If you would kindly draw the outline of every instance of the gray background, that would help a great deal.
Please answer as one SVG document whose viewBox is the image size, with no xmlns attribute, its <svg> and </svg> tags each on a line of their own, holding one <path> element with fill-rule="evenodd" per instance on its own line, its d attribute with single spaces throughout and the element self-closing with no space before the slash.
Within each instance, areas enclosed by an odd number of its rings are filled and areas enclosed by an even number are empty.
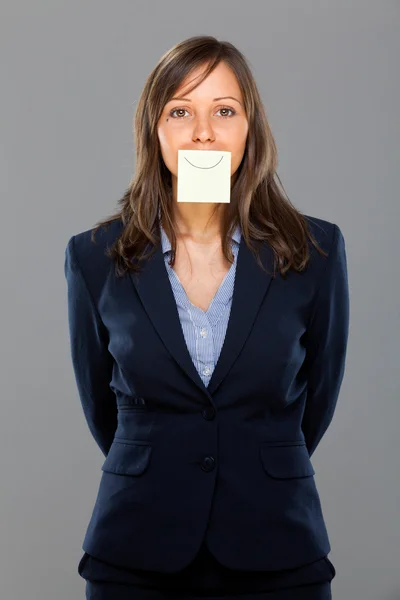
<svg viewBox="0 0 400 600">
<path fill-rule="evenodd" d="M 88 431 L 79 402 L 69 355 L 65 280 L 63 272 L 64 250 L 70 236 L 92 226 L 95 221 L 113 212 L 134 171 L 132 120 L 138 97 L 148 74 L 163 53 L 179 41 L 193 35 L 208 34 L 233 42 L 249 59 L 262 94 L 279 152 L 278 172 L 292 202 L 304 213 L 338 223 L 346 241 L 351 300 L 351 322 L 346 371 L 334 419 L 312 459 L 332 547 L 330 557 L 338 573 L 332 583 L 333 600 L 399 600 L 400 596 L 399 371 L 399 109 L 400 3 L 392 0 L 378 2 L 342 1 L 184 2 L 84 1 L 80 2 L 3 0 L 0 11 L 1 83 L 0 185 L 2 202 L 1 321 L 2 383 L 0 423 L 1 496 L 0 511 L 0 596 L 6 600 L 67 600 L 84 598 L 84 581 L 77 573 L 81 544 L 95 499 L 103 456 Z"/>
</svg>

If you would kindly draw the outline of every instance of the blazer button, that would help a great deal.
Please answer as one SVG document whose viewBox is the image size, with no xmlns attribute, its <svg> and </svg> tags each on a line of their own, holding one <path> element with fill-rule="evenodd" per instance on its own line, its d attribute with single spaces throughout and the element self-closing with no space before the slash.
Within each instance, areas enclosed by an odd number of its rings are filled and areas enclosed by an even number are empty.
<svg viewBox="0 0 400 600">
<path fill-rule="evenodd" d="M 213 470 L 215 466 L 215 461 L 213 457 L 212 456 L 208 456 L 203 459 L 201 467 L 203 470 L 208 472 Z"/>
<path fill-rule="evenodd" d="M 202 414 L 205 420 L 211 420 L 215 418 L 215 409 L 211 406 L 204 409 Z"/>
</svg>

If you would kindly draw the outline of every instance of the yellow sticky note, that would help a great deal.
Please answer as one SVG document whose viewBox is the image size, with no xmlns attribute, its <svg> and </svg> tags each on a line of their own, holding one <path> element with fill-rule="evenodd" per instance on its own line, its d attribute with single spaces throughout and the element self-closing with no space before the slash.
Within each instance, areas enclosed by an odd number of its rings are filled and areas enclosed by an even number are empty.
<svg viewBox="0 0 400 600">
<path fill-rule="evenodd" d="M 207 150 L 178 150 L 177 202 L 230 203 L 231 179 L 231 152 L 227 151 Z"/>
</svg>

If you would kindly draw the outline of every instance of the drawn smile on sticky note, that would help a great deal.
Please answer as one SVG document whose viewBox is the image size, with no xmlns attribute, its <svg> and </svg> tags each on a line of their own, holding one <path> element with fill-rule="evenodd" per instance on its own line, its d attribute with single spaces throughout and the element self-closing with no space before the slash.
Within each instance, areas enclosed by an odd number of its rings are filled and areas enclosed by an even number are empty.
<svg viewBox="0 0 400 600">
<path fill-rule="evenodd" d="M 227 203 L 230 203 L 231 181 L 231 152 L 227 151 L 207 150 L 178 150 L 177 202 Z"/>
</svg>

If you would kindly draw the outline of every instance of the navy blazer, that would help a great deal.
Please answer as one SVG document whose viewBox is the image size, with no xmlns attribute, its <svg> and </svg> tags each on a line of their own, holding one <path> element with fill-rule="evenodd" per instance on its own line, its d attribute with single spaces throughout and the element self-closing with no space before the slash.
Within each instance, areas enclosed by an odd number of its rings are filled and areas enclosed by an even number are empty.
<svg viewBox="0 0 400 600">
<path fill-rule="evenodd" d="M 327 555 L 331 550 L 310 458 L 332 420 L 344 373 L 349 323 L 349 302 L 345 242 L 338 225 L 306 215 L 312 233 L 329 256 L 325 259 L 310 244 L 311 260 L 306 271 L 273 276 L 263 271 L 241 237 L 230 319 L 222 350 L 208 386 L 204 386 L 187 349 L 160 245 L 139 274 L 130 273 L 120 279 L 115 276 L 113 263 L 104 253 L 122 230 L 120 220 L 98 231 L 95 244 L 90 241 L 90 230 L 71 236 L 65 251 L 65 274 L 68 286 L 68 312 L 72 363 L 86 422 L 105 457 L 95 504 L 82 546 L 84 551 L 101 560 L 125 567 L 172 572 L 183 569 L 195 556 L 205 536 L 210 550 L 223 565 L 240 570 L 274 570 L 295 568 Z M 273 272 L 273 250 L 266 242 L 262 248 L 262 261 Z"/>
</svg>

